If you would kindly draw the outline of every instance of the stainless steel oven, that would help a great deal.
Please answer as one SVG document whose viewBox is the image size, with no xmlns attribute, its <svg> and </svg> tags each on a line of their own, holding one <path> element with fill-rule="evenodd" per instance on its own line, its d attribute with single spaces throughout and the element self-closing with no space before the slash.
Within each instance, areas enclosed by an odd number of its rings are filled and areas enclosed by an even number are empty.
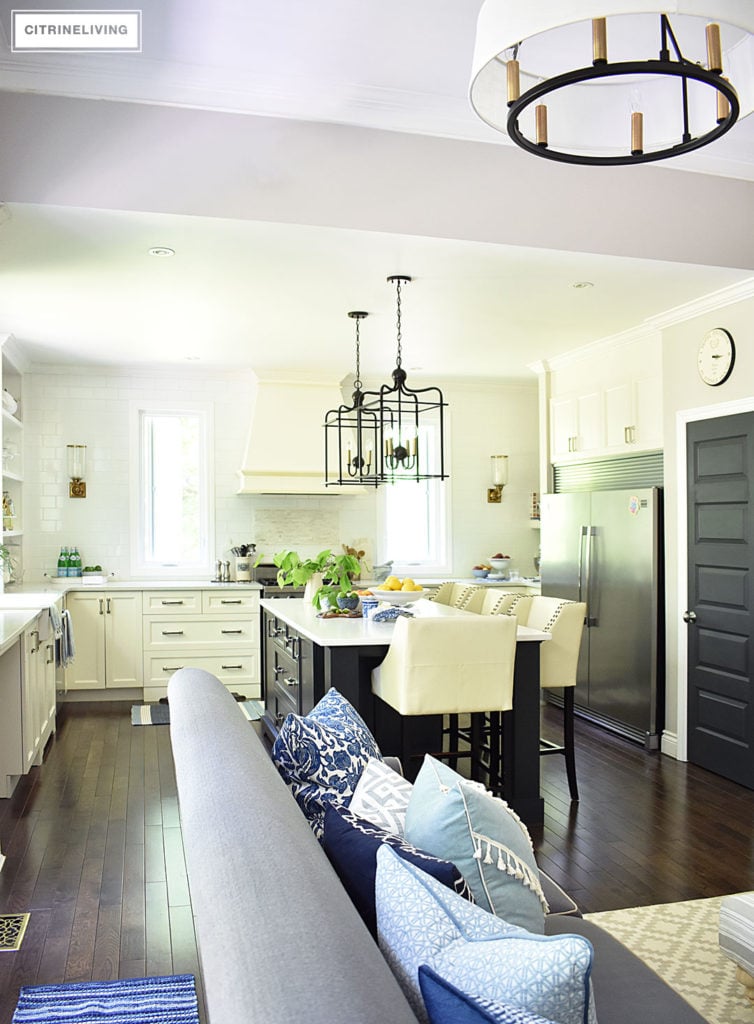
<svg viewBox="0 0 754 1024">
<path fill-rule="evenodd" d="M 277 580 L 277 567 L 272 563 L 263 563 L 253 568 L 253 580 L 262 586 L 262 598 L 303 598 L 305 588 L 291 586 L 279 587 Z"/>
</svg>

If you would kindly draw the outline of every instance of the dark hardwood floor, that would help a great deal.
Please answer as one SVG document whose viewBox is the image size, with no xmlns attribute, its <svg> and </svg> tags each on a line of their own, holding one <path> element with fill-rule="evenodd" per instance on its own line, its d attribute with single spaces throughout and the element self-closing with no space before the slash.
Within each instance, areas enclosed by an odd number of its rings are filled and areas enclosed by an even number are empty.
<svg viewBox="0 0 754 1024">
<path fill-rule="evenodd" d="M 57 736 L 50 742 L 43 765 L 20 781 L 12 798 L 0 801 L 0 846 L 7 859 L 0 876 L 0 913 L 31 912 L 30 922 L 19 952 L 0 952 L 0 1024 L 10 1023 L 20 986 L 179 973 L 195 974 L 200 1004 L 202 997 L 195 937 L 185 869 L 168 727 L 133 727 L 130 722 L 130 703 L 66 704 L 59 716 Z"/>
<path fill-rule="evenodd" d="M 43 765 L 21 780 L 12 799 L 0 801 L 0 846 L 8 859 L 0 875 L 0 913 L 31 911 L 30 925 L 19 953 L 0 952 L 0 1024 L 10 1024 L 20 985 L 184 972 L 195 974 L 201 1004 L 201 984 L 183 853 L 168 727 L 131 727 L 129 703 L 65 704 Z M 581 802 L 571 806 L 562 757 L 542 758 L 546 822 L 532 833 L 541 866 L 571 893 L 585 912 L 698 898 L 754 889 L 754 794 L 697 768 L 652 753 L 579 720 L 577 724 L 577 763 Z M 558 719 L 559 711 L 547 708 L 544 716 L 549 727 Z"/>
</svg>

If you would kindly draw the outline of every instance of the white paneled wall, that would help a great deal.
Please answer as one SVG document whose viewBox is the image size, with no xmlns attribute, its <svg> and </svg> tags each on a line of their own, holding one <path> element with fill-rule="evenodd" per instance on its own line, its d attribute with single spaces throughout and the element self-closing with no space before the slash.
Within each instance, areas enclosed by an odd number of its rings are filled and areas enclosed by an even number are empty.
<svg viewBox="0 0 754 1024">
<path fill-rule="evenodd" d="M 25 580 L 33 582 L 54 571 L 61 545 L 77 545 L 85 564 L 97 562 L 126 579 L 130 574 L 129 473 L 129 407 L 133 400 L 211 402 L 214 408 L 215 554 L 221 558 L 234 543 L 255 542 L 268 556 L 287 545 L 307 554 L 346 543 L 366 550 L 368 560 L 375 554 L 375 494 L 336 496 L 236 495 L 237 475 L 246 442 L 253 377 L 238 373 L 198 371 L 173 372 L 57 367 L 28 373 L 24 378 L 25 434 Z M 540 536 L 528 526 L 531 492 L 538 487 L 537 386 L 443 385 L 450 408 L 450 458 L 454 575 L 468 575 L 473 564 L 499 550 L 513 555 L 513 568 L 530 575 Z M 65 452 L 66 443 L 87 444 L 87 499 L 69 499 Z M 500 505 L 486 504 L 490 454 L 509 454 L 510 480 Z"/>
<path fill-rule="evenodd" d="M 350 543 L 353 530 L 374 535 L 374 498 L 259 496 L 237 495 L 238 477 L 249 425 L 249 406 L 254 384 L 250 375 L 189 370 L 179 374 L 162 370 L 142 372 L 58 367 L 25 375 L 25 449 L 26 459 L 24 563 L 26 581 L 40 579 L 46 571 L 54 573 L 61 545 L 77 545 L 85 564 L 96 563 L 126 579 L 130 573 L 129 475 L 129 410 L 131 401 L 212 402 L 214 409 L 215 551 L 218 558 L 226 554 L 231 545 L 257 541 L 256 515 L 267 539 L 275 543 L 267 552 L 299 544 L 298 537 L 287 532 L 303 522 L 308 527 L 303 548 L 316 550 L 343 542 Z M 69 499 L 65 449 L 67 443 L 87 444 L 87 499 Z"/>
</svg>

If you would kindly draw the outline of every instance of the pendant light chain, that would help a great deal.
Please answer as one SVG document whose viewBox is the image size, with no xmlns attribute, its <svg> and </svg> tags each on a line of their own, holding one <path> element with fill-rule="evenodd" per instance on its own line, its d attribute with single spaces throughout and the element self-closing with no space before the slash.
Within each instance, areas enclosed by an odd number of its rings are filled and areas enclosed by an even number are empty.
<svg viewBox="0 0 754 1024">
<path fill-rule="evenodd" d="M 396 323 L 397 329 L 397 350 L 396 365 L 399 369 L 401 366 L 401 343 L 402 339 L 401 324 L 401 280 L 399 276 L 396 280 L 397 306 L 397 319 Z"/>
<path fill-rule="evenodd" d="M 360 367 L 360 321 L 361 317 L 356 317 L 356 371 L 354 383 L 354 388 L 357 392 L 361 390 Z"/>
</svg>

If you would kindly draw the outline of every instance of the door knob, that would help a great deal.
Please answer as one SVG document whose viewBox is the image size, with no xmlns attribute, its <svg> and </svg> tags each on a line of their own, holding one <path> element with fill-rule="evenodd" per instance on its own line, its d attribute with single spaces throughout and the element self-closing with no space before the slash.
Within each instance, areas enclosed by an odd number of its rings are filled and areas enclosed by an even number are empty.
<svg viewBox="0 0 754 1024">
<path fill-rule="evenodd" d="M 687 623 L 692 624 L 696 622 L 697 617 L 694 611 L 686 611 L 683 615 L 683 620 Z"/>
</svg>

